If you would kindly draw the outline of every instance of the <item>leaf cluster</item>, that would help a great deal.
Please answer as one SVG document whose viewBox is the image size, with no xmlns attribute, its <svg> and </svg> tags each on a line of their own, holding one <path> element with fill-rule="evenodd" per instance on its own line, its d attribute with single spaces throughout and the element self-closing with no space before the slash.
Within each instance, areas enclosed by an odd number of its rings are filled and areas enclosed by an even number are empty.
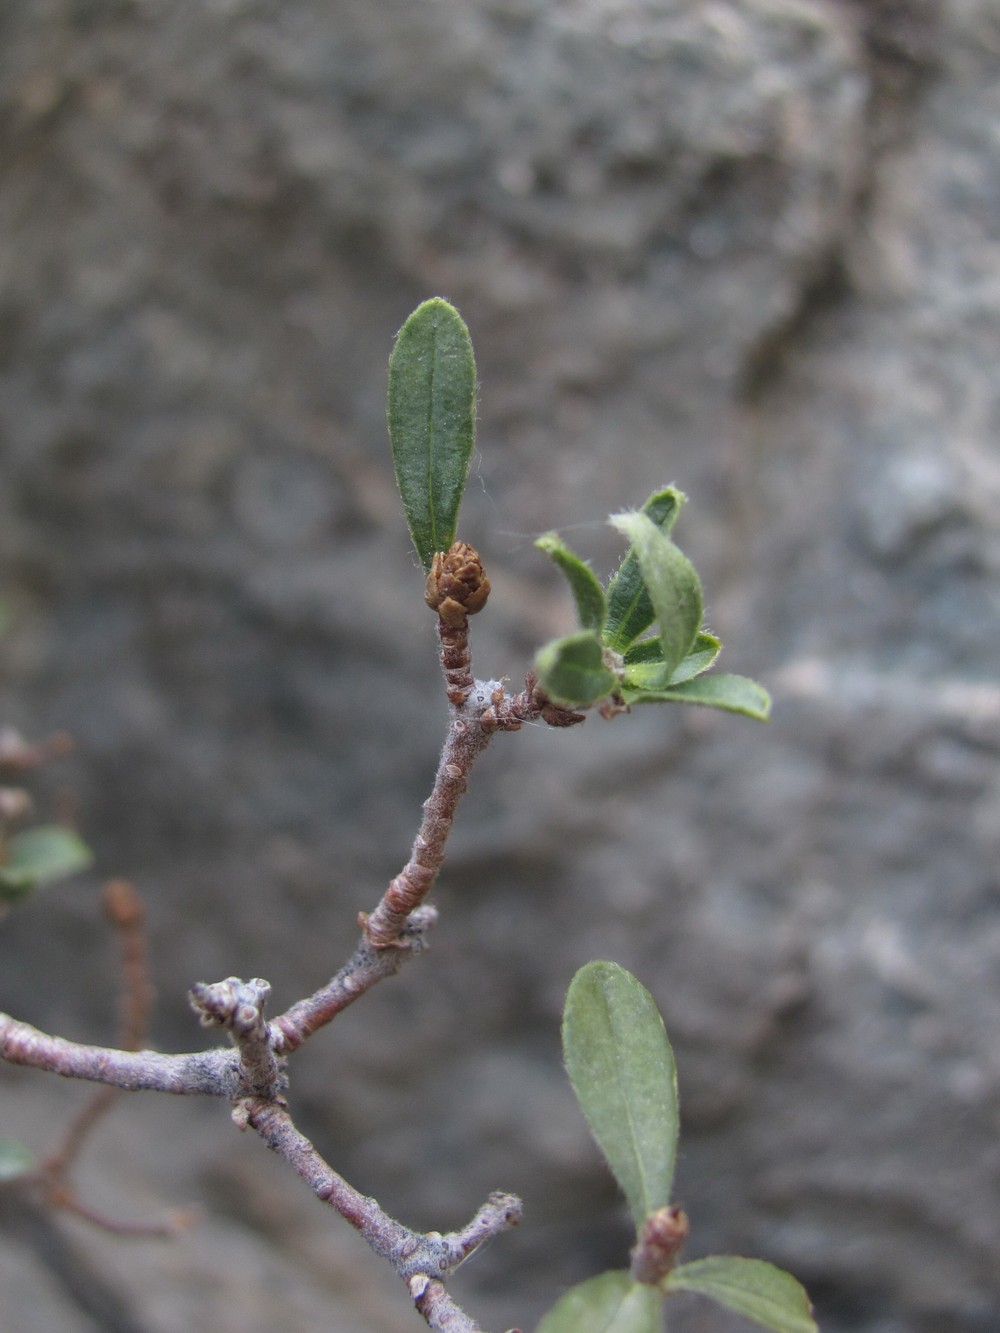
<svg viewBox="0 0 1000 1333">
<path fill-rule="evenodd" d="M 622 562 L 605 588 L 589 566 L 553 532 L 543 535 L 535 544 L 551 557 L 566 578 L 575 601 L 580 630 L 549 643 L 537 653 L 535 668 L 540 686 L 557 702 L 573 709 L 594 705 L 616 708 L 641 703 L 683 702 L 699 704 L 765 720 L 771 711 L 768 693 L 748 677 L 722 673 L 704 677 L 721 650 L 720 640 L 703 626 L 703 594 L 698 572 L 672 539 L 672 529 L 687 497 L 673 486 L 653 493 L 639 511 L 614 514 L 609 521 L 630 543 Z"/>
<path fill-rule="evenodd" d="M 770 714 L 770 699 L 763 687 L 746 677 L 722 673 L 706 676 L 722 648 L 719 639 L 703 626 L 703 594 L 697 571 L 671 538 L 672 528 L 687 497 L 672 486 L 652 494 L 639 511 L 618 513 L 609 520 L 630 543 L 620 565 L 605 587 L 584 561 L 552 531 L 535 542 L 552 559 L 566 578 L 577 608 L 580 630 L 542 646 L 534 662 L 538 685 L 553 702 L 570 710 L 595 706 L 607 716 L 638 703 L 685 702 L 726 710 L 762 720 Z M 475 438 L 476 370 L 469 331 L 456 310 L 442 298 L 422 302 L 400 329 L 389 363 L 387 418 L 396 477 L 413 543 L 424 571 L 453 544 Z"/>
<path fill-rule="evenodd" d="M 582 1112 L 628 1203 L 638 1231 L 632 1271 L 616 1270 L 597 1275 L 565 1293 L 539 1324 L 536 1333 L 660 1333 L 664 1298 L 680 1290 L 699 1293 L 776 1333 L 818 1333 L 806 1293 L 791 1275 L 763 1261 L 732 1256 L 713 1256 L 677 1265 L 669 1254 L 656 1274 L 639 1277 L 636 1260 L 649 1222 L 669 1208 L 679 1131 L 676 1067 L 670 1043 L 652 997 L 634 976 L 613 962 L 588 963 L 575 976 L 568 990 L 563 1019 L 563 1049 L 567 1070 Z"/>
</svg>

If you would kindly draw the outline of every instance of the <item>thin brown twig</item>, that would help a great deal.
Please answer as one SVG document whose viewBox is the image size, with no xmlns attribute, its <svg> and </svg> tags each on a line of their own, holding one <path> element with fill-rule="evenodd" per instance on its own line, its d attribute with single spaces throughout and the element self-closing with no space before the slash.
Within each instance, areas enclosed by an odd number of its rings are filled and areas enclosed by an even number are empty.
<svg viewBox="0 0 1000 1333">
<path fill-rule="evenodd" d="M 113 1235 L 131 1239 L 169 1239 L 177 1236 L 197 1223 L 201 1212 L 195 1208 L 177 1209 L 156 1220 L 150 1221 L 126 1221 L 111 1217 L 83 1203 L 76 1194 L 71 1192 L 63 1195 L 45 1195 L 48 1202 Z"/>
<path fill-rule="evenodd" d="M 117 928 L 122 982 L 121 997 L 121 1028 L 120 1045 L 127 1050 L 139 1050 L 146 1036 L 153 999 L 153 991 L 149 975 L 145 929 L 145 910 L 141 898 L 129 881 L 117 879 L 106 882 L 102 895 L 102 904 L 105 914 Z"/>
<path fill-rule="evenodd" d="M 117 929 L 121 978 L 121 1016 L 119 1043 L 123 1050 L 138 1051 L 146 1034 L 152 994 L 148 979 L 143 905 L 133 886 L 125 880 L 111 880 L 105 884 L 102 894 L 102 906 L 106 916 Z M 122 1089 L 106 1086 L 96 1092 L 71 1121 L 57 1150 L 47 1157 L 43 1167 L 51 1180 L 54 1194 L 59 1183 L 64 1191 L 68 1189 L 66 1178 L 72 1165 L 80 1155 L 86 1139 L 113 1104 Z"/>
</svg>

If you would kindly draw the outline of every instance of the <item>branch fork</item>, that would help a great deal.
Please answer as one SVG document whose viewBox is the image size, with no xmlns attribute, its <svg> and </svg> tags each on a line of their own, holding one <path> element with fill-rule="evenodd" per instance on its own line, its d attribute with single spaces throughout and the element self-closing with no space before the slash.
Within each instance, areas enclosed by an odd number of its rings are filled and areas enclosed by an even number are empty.
<svg viewBox="0 0 1000 1333">
<path fill-rule="evenodd" d="M 464 1228 L 447 1234 L 414 1232 L 386 1214 L 376 1200 L 363 1195 L 337 1174 L 295 1125 L 287 1107 L 287 1057 L 370 988 L 426 949 L 438 913 L 425 900 L 439 873 L 457 806 L 466 789 L 472 765 L 498 731 L 517 731 L 525 721 L 540 720 L 555 726 L 571 725 L 584 718 L 550 702 L 529 675 L 522 692 L 509 696 L 502 681 L 479 681 L 472 674 L 467 618 L 483 606 L 490 587 L 474 549 L 457 542 L 446 555 L 434 558 L 426 599 L 437 611 L 441 663 L 449 706 L 449 724 L 437 772 L 407 864 L 389 885 L 372 914 L 359 917 L 362 934 L 352 956 L 326 984 L 269 1022 L 265 1012 L 272 990 L 267 980 L 231 978 L 192 986 L 189 999 L 203 1026 L 223 1029 L 233 1047 L 177 1056 L 136 1049 L 148 999 L 141 945 L 134 941 L 124 958 L 130 993 L 125 1050 L 86 1046 L 56 1038 L 0 1013 L 0 1058 L 125 1090 L 151 1089 L 175 1094 L 212 1096 L 229 1100 L 236 1125 L 254 1130 L 294 1170 L 320 1200 L 335 1208 L 399 1274 L 427 1325 L 444 1333 L 482 1333 L 478 1326 L 451 1298 L 444 1283 L 457 1267 L 494 1236 L 520 1222 L 522 1206 L 516 1195 L 493 1193 Z M 121 883 L 110 893 L 109 910 L 124 931 L 139 927 L 142 909 Z"/>
</svg>

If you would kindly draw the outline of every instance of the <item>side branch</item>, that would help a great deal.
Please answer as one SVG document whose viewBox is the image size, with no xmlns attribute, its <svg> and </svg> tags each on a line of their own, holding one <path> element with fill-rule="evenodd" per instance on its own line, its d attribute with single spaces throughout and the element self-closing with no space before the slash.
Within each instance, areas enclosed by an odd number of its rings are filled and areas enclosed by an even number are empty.
<svg viewBox="0 0 1000 1333">
<path fill-rule="evenodd" d="M 414 1232 L 385 1213 L 375 1199 L 362 1195 L 333 1170 L 304 1135 L 295 1126 L 287 1110 L 275 1102 L 253 1097 L 244 1103 L 244 1123 L 258 1133 L 270 1149 L 286 1161 L 321 1201 L 328 1203 L 359 1231 L 375 1253 L 388 1261 L 407 1284 L 417 1309 L 432 1328 L 464 1333 L 481 1333 L 479 1326 L 454 1303 L 442 1283 L 461 1263 L 493 1236 L 520 1222 L 521 1202 L 516 1196 L 495 1192 L 463 1230 L 447 1234 Z"/>
<path fill-rule="evenodd" d="M 245 1094 L 246 1090 L 240 1076 L 238 1055 L 235 1051 L 220 1049 L 189 1054 L 167 1055 L 149 1051 L 132 1052 L 79 1044 L 47 1034 L 0 1012 L 0 1057 L 9 1063 L 37 1068 L 63 1076 L 111 1085 L 128 1091 L 149 1090 L 181 1095 L 204 1095 L 233 1099 Z"/>
</svg>

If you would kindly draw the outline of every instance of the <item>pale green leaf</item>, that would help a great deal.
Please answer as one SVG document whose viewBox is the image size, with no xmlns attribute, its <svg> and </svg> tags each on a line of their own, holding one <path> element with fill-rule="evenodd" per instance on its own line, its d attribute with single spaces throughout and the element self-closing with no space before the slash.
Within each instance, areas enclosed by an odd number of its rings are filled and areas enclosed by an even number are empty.
<svg viewBox="0 0 1000 1333">
<path fill-rule="evenodd" d="M 603 588 L 591 569 L 563 543 L 555 532 L 545 534 L 536 540 L 535 546 L 549 555 L 566 577 L 575 601 L 581 628 L 598 632 L 602 629 L 605 613 L 605 600 Z"/>
<path fill-rule="evenodd" d="M 577 972 L 568 991 L 563 1020 L 563 1049 L 567 1070 L 580 1105 L 593 1134 L 628 1201 L 638 1230 L 650 1212 L 668 1205 L 674 1170 L 679 1118 L 674 1057 L 661 1018 L 648 991 L 626 970 L 611 962 L 592 962 Z"/>
<path fill-rule="evenodd" d="M 607 592 L 607 611 L 604 632 L 604 640 L 613 651 L 623 654 L 636 639 L 648 629 L 655 619 L 655 612 L 634 550 L 630 549 L 610 582 Z M 669 534 L 686 499 L 685 495 L 675 488 L 669 487 L 650 496 L 641 510 L 665 534 Z"/>
<path fill-rule="evenodd" d="M 32 1171 L 37 1164 L 37 1160 L 32 1152 L 18 1141 L 0 1136 L 0 1182 L 11 1181 Z"/>
<path fill-rule="evenodd" d="M 612 515 L 611 523 L 631 541 L 658 626 L 663 659 L 671 675 L 691 649 L 700 627 L 703 610 L 701 584 L 693 565 L 670 538 L 643 512 Z"/>
<path fill-rule="evenodd" d="M 538 1324 L 536 1333 L 659 1333 L 662 1328 L 662 1297 L 656 1288 L 636 1283 L 626 1271 L 604 1272 L 567 1291 Z"/>
<path fill-rule="evenodd" d="M 405 322 L 396 339 L 389 363 L 387 417 L 396 477 L 413 543 L 424 570 L 429 570 L 434 552 L 446 551 L 454 541 L 458 513 L 468 473 L 475 433 L 476 373 L 469 331 L 456 310 L 445 300 L 436 297 L 421 304 Z"/>
<path fill-rule="evenodd" d="M 717 637 L 706 631 L 699 631 L 690 650 L 675 669 L 670 679 L 671 685 L 676 685 L 699 676 L 710 668 L 718 658 L 722 645 Z"/>
<path fill-rule="evenodd" d="M 92 861 L 92 854 L 84 842 L 73 831 L 57 825 L 34 827 L 14 835 L 7 843 L 5 856 L 0 867 L 0 899 L 18 897 L 39 885 L 69 876 L 88 868 Z"/>
<path fill-rule="evenodd" d="M 728 1256 L 715 1256 L 681 1265 L 670 1272 L 662 1285 L 665 1291 L 682 1290 L 700 1293 L 776 1333 L 818 1333 L 807 1294 L 799 1282 L 786 1272 L 764 1261 Z"/>
<path fill-rule="evenodd" d="M 690 651 L 672 673 L 668 676 L 659 637 L 642 640 L 633 646 L 625 656 L 624 685 L 629 689 L 641 691 L 655 691 L 694 678 L 710 668 L 718 656 L 722 644 L 715 636 L 705 632 L 699 632 Z"/>
<path fill-rule="evenodd" d="M 723 673 L 705 675 L 660 689 L 643 689 L 634 687 L 626 671 L 626 681 L 621 692 L 625 702 L 630 704 L 674 702 L 701 705 L 739 714 L 764 722 L 770 717 L 771 699 L 767 691 L 752 679 L 739 675 Z"/>
<path fill-rule="evenodd" d="M 535 662 L 535 672 L 539 685 L 554 702 L 571 708 L 586 707 L 605 697 L 618 688 L 618 677 L 605 665 L 602 645 L 594 632 L 583 631 L 551 642 L 538 651 Z"/>
</svg>

